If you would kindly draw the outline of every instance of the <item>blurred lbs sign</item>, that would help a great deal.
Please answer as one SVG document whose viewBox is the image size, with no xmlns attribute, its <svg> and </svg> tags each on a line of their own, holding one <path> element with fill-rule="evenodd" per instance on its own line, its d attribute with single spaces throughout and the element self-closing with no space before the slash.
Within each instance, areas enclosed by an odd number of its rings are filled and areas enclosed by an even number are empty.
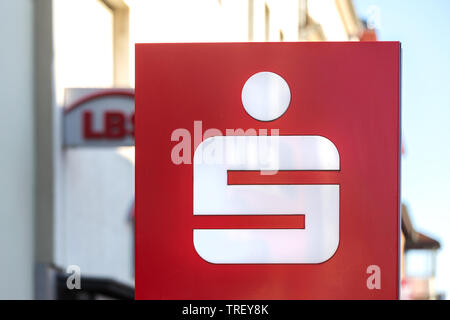
<svg viewBox="0 0 450 320">
<path fill-rule="evenodd" d="M 69 147 L 88 146 L 130 146 L 134 145 L 134 92 L 130 90 L 108 89 L 87 89 L 75 88 L 66 90 L 66 106 L 64 112 L 64 145 Z"/>
<path fill-rule="evenodd" d="M 143 299 L 392 299 L 398 298 L 399 278 L 399 118 L 400 48 L 398 43 L 268 43 L 264 44 L 172 44 L 138 45 L 136 65 L 137 142 L 136 151 L 136 297 Z"/>
</svg>

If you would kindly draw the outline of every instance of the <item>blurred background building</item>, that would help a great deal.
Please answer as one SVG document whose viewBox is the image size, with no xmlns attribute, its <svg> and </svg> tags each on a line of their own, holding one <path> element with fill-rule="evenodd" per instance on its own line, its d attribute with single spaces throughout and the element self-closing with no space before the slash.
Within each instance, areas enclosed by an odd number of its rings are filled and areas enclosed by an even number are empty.
<svg viewBox="0 0 450 320">
<path fill-rule="evenodd" d="M 437 291 L 435 286 L 437 250 L 441 247 L 440 242 L 416 230 L 413 225 L 406 205 L 402 204 L 401 210 L 402 218 L 402 268 L 401 273 L 402 277 L 401 284 L 401 298 L 407 300 L 433 300 L 445 298 L 443 293 Z"/>
<path fill-rule="evenodd" d="M 134 284 L 133 243 L 134 147 L 64 147 L 62 137 L 64 108 L 68 101 L 66 88 L 134 88 L 134 43 L 153 42 L 330 41 L 376 41 L 378 36 L 371 25 L 359 18 L 352 0 L 159 0 L 0 0 L 0 33 L 2 41 L 0 55 L 1 157 L 0 164 L 0 299 L 107 298 L 129 298 Z M 408 292 L 403 298 L 438 298 L 432 285 L 434 264 L 420 277 L 405 277 L 402 285 Z M 418 232 L 405 222 L 405 250 L 435 251 L 440 247 L 438 242 Z M 66 268 L 71 265 L 79 266 L 84 284 L 80 294 L 65 290 Z"/>
</svg>

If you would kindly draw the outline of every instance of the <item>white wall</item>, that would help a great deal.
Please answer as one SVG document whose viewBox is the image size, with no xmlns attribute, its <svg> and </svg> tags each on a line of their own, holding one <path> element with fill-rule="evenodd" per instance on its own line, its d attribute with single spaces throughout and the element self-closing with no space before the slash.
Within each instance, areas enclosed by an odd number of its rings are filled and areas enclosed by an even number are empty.
<svg viewBox="0 0 450 320">
<path fill-rule="evenodd" d="M 0 0 L 0 37 L 1 41 L 0 54 L 0 299 L 28 299 L 33 297 L 33 273 L 34 267 L 33 244 L 33 185 L 34 181 L 33 166 L 33 98 L 33 0 Z"/>
<path fill-rule="evenodd" d="M 308 1 L 308 12 L 311 18 L 321 25 L 323 31 L 327 41 L 345 41 L 350 40 L 348 36 L 345 29 L 342 18 L 334 0 L 314 0 L 312 1 Z"/>
<path fill-rule="evenodd" d="M 134 165 L 114 148 L 62 148 L 60 130 L 54 130 L 55 137 L 59 142 L 56 146 L 56 170 L 55 249 L 55 264 L 63 269 L 69 265 L 79 265 L 82 275 L 106 277 L 126 282 L 132 281 L 133 271 L 133 233 L 132 224 L 129 220 L 129 211 L 132 204 L 134 192 Z M 55 0 L 54 5 L 54 28 L 55 80 L 57 107 L 62 120 L 62 108 L 65 103 L 70 103 L 63 89 L 72 87 L 87 88 L 111 87 L 114 81 L 113 66 L 113 16 L 111 10 L 97 0 Z M 72 102 L 80 97 L 70 97 Z"/>
<path fill-rule="evenodd" d="M 64 101 L 64 89 L 72 87 L 89 87 L 102 86 L 109 87 L 113 85 L 113 16 L 111 11 L 97 0 L 65 0 L 61 1 L 55 0 L 53 6 L 54 20 L 55 64 L 55 81 L 57 102 L 60 106 Z"/>
</svg>

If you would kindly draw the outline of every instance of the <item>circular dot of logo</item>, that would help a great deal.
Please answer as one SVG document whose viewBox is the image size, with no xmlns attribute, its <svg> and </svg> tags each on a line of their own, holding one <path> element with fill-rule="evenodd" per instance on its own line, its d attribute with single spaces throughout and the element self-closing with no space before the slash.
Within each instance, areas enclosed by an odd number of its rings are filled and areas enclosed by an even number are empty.
<svg viewBox="0 0 450 320">
<path fill-rule="evenodd" d="M 282 116 L 287 110 L 289 106 L 291 98 L 291 94 L 289 86 L 285 80 L 278 74 L 271 72 L 264 71 L 253 74 L 246 82 L 243 87 L 241 97 L 244 108 L 249 115 L 255 119 L 261 121 L 272 121 Z"/>
</svg>

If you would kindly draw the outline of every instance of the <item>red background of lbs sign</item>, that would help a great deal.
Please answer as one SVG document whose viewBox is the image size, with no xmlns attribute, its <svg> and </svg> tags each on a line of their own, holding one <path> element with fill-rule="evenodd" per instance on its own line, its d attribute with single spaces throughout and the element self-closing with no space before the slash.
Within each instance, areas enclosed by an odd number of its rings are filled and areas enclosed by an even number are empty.
<svg viewBox="0 0 450 320">
<path fill-rule="evenodd" d="M 400 88 L 400 43 L 275 43 L 233 44 L 153 44 L 137 45 L 136 52 L 136 299 L 398 299 L 399 279 L 399 168 L 400 146 L 399 122 Z M 331 259 L 319 264 L 211 264 L 200 258 L 193 247 L 193 229 L 210 224 L 213 228 L 220 224 L 219 217 L 201 217 L 193 215 L 193 164 L 174 164 L 171 159 L 172 148 L 178 143 L 171 141 L 172 131 L 184 127 L 192 133 L 191 158 L 194 152 L 194 121 L 202 121 L 203 130 L 217 127 L 224 135 L 227 129 L 280 129 L 280 135 L 319 135 L 330 139 L 340 152 L 340 171 L 323 176 L 315 176 L 314 172 L 303 176 L 303 184 L 319 183 L 323 179 L 340 185 L 340 214 L 339 247 Z M 271 71 L 283 77 L 289 85 L 291 93 L 290 106 L 283 116 L 273 121 L 261 122 L 250 117 L 242 107 L 241 94 L 244 84 L 251 75 L 262 71 Z M 381 289 L 369 289 L 367 268 L 372 265 L 380 266 Z"/>
</svg>

